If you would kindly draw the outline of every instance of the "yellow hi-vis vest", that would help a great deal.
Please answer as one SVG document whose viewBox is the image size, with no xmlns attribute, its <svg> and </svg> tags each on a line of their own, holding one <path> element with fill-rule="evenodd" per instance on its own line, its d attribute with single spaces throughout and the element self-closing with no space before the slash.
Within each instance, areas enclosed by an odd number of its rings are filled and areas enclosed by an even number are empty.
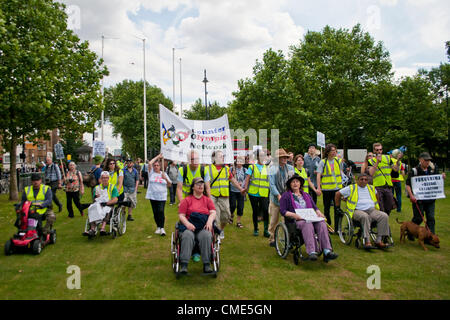
<svg viewBox="0 0 450 320">
<path fill-rule="evenodd" d="M 355 211 L 358 200 L 358 194 L 357 190 L 358 190 L 357 184 L 349 185 L 350 189 L 350 195 L 347 200 L 347 210 L 351 218 L 352 216 L 353 218 L 354 211 Z M 367 184 L 367 187 L 372 200 L 374 201 L 375 208 L 379 211 L 380 209 L 376 195 L 374 186 Z"/>
<path fill-rule="evenodd" d="M 334 169 L 335 177 L 333 177 L 332 171 L 328 159 L 321 160 L 325 162 L 325 164 L 323 172 L 321 178 L 321 186 L 322 190 L 331 190 L 340 189 L 343 187 L 342 182 L 341 172 L 340 170 L 341 160 L 340 160 L 336 157 L 335 156 Z"/>
<path fill-rule="evenodd" d="M 389 155 L 382 155 L 382 159 L 380 163 L 378 163 L 378 166 L 374 174 L 373 179 L 373 186 L 377 187 L 381 187 L 387 185 L 392 187 L 393 186 L 391 178 L 391 173 L 392 169 L 390 165 L 390 159 L 391 159 Z M 367 162 L 373 166 L 374 166 L 376 157 L 374 157 Z"/>
<path fill-rule="evenodd" d="M 43 202 L 45 199 L 45 195 L 50 187 L 46 185 L 41 184 L 40 187 L 39 191 L 36 196 L 35 198 L 34 196 L 33 187 L 31 186 L 25 187 L 25 190 L 24 190 L 26 194 L 27 200 L 33 202 L 31 203 Z M 48 209 L 49 208 L 42 208 L 36 210 L 38 214 L 43 215 L 41 214 L 45 214 Z"/>
<path fill-rule="evenodd" d="M 115 184 L 109 183 L 107 189 L 107 191 L 109 199 L 110 201 L 113 198 L 112 195 L 113 190 L 115 186 Z M 104 189 L 103 185 L 101 184 L 94 187 L 96 188 L 95 193 L 96 195 L 100 193 L 102 189 Z"/>
<path fill-rule="evenodd" d="M 391 180 L 394 179 L 401 182 L 404 181 L 404 178 L 401 172 L 401 170 L 402 162 L 397 160 L 398 159 L 392 158 L 391 158 L 394 164 L 394 165 L 398 163 L 399 170 L 398 172 L 399 176 L 397 178 L 393 178 L 391 174 Z"/>
<path fill-rule="evenodd" d="M 294 172 L 304 179 L 303 191 L 307 193 L 309 192 L 309 186 L 308 177 L 306 171 L 305 167 L 304 169 L 303 167 L 301 171 L 299 171 L 296 167 Z"/>
<path fill-rule="evenodd" d="M 248 193 L 252 195 L 258 195 L 262 197 L 268 197 L 269 195 L 269 190 L 270 186 L 269 181 L 268 169 L 266 165 L 263 166 L 261 172 L 255 164 L 253 165 L 252 166 L 252 175 L 250 179 Z"/>
<path fill-rule="evenodd" d="M 203 168 L 199 165 L 197 168 L 195 175 L 194 176 L 188 164 L 186 167 L 187 171 L 186 175 L 186 179 L 184 179 L 184 168 L 182 165 L 179 169 L 180 176 L 183 177 L 183 184 L 182 188 L 183 194 L 183 199 L 187 197 L 190 193 L 190 189 L 193 179 L 198 177 L 202 177 L 201 171 L 202 172 Z"/>
<path fill-rule="evenodd" d="M 118 188 L 119 172 L 115 171 L 113 175 L 111 177 L 110 175 L 109 183 L 115 185 L 118 190 L 120 196 L 124 191 L 123 186 L 123 183 L 122 186 L 120 190 Z"/>
<path fill-rule="evenodd" d="M 210 185 L 211 195 L 217 197 L 221 196 L 228 197 L 229 195 L 229 167 L 224 164 L 221 171 L 217 170 L 216 166 L 212 164 L 205 168 L 209 174 L 210 178 Z M 219 174 L 220 171 L 220 176 Z"/>
</svg>

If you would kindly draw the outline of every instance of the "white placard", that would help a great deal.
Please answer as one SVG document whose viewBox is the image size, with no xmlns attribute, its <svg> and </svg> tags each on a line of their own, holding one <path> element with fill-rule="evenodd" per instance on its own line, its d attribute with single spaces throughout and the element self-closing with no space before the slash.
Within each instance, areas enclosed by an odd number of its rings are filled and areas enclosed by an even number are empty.
<svg viewBox="0 0 450 320">
<path fill-rule="evenodd" d="M 441 174 L 436 175 L 416 176 L 411 178 L 411 182 L 412 190 L 414 197 L 418 200 L 428 200 L 441 199 L 445 198 L 444 187 L 444 180 Z"/>
<path fill-rule="evenodd" d="M 198 152 L 200 164 L 211 164 L 211 156 L 214 151 L 222 151 L 224 155 L 224 163 L 231 164 L 234 160 L 234 156 L 227 114 L 215 120 L 190 120 L 179 117 L 175 114 L 160 104 L 160 130 L 161 152 L 165 159 L 182 162 L 188 162 L 188 154 L 192 149 Z"/>
<path fill-rule="evenodd" d="M 317 145 L 323 148 L 325 148 L 326 147 L 325 142 L 325 135 L 322 133 L 318 131 L 317 132 Z"/>
<path fill-rule="evenodd" d="M 63 159 L 65 158 L 62 145 L 58 143 L 54 145 L 55 155 L 56 159 L 59 160 Z"/>
<path fill-rule="evenodd" d="M 106 149 L 105 142 L 101 141 L 94 141 L 93 144 L 93 157 L 97 156 L 98 155 L 102 156 L 103 158 L 105 157 Z"/>
<path fill-rule="evenodd" d="M 316 212 L 311 208 L 307 208 L 309 209 L 295 209 L 296 214 L 302 218 L 302 219 L 307 221 L 308 222 L 315 222 L 324 221 L 325 219 L 321 217 L 317 216 Z"/>
</svg>

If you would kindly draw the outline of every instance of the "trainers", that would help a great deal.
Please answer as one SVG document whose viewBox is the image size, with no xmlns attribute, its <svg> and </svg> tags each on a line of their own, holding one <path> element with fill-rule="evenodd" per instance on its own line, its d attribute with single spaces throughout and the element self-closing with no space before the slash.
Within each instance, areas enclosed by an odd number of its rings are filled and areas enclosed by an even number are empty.
<svg viewBox="0 0 450 320">
<path fill-rule="evenodd" d="M 276 247 L 276 243 L 277 242 L 273 241 L 269 243 L 269 246 L 272 247 Z"/>
<path fill-rule="evenodd" d="M 219 238 L 219 239 L 223 240 L 225 238 L 223 229 L 220 233 Z"/>
<path fill-rule="evenodd" d="M 213 270 L 210 264 L 211 263 L 208 263 L 204 264 L 203 268 L 203 272 L 204 274 L 208 274 L 213 272 Z"/>
<path fill-rule="evenodd" d="M 201 258 L 200 254 L 196 253 L 192 255 L 192 260 L 195 262 L 200 262 Z"/>
<path fill-rule="evenodd" d="M 308 260 L 312 261 L 316 261 L 318 258 L 317 253 L 314 252 L 308 255 Z"/>
<path fill-rule="evenodd" d="M 323 261 L 327 263 L 328 261 L 336 259 L 338 256 L 339 255 L 332 251 L 330 251 L 326 256 L 324 253 Z"/>
<path fill-rule="evenodd" d="M 181 264 L 180 269 L 180 273 L 184 275 L 186 275 L 188 272 L 188 264 Z"/>
<path fill-rule="evenodd" d="M 253 235 L 255 236 L 259 236 L 259 231 L 258 230 L 254 230 Z"/>
<path fill-rule="evenodd" d="M 166 233 L 163 227 L 162 229 L 161 227 L 160 232 L 161 237 L 162 236 L 166 236 Z"/>
<path fill-rule="evenodd" d="M 130 215 L 128 215 L 127 220 L 128 221 L 134 221 L 134 218 Z"/>
<path fill-rule="evenodd" d="M 154 233 L 157 234 L 161 234 L 161 229 L 159 226 Z"/>
<path fill-rule="evenodd" d="M 264 237 L 269 238 L 270 237 L 270 233 L 268 231 L 264 231 Z"/>
</svg>

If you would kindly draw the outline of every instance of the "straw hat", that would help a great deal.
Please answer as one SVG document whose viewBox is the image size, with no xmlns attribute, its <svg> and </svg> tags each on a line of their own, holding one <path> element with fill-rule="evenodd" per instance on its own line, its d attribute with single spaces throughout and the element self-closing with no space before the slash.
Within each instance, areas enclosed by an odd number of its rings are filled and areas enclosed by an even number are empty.
<svg viewBox="0 0 450 320">
<path fill-rule="evenodd" d="M 284 149 L 278 149 L 277 151 L 276 149 L 275 156 L 276 158 L 289 157 L 289 156 Z"/>
</svg>

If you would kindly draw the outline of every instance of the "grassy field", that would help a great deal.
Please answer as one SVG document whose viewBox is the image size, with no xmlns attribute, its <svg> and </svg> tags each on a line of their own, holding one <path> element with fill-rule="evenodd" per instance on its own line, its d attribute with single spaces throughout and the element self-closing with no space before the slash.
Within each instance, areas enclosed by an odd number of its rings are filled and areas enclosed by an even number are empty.
<svg viewBox="0 0 450 320">
<path fill-rule="evenodd" d="M 450 276 L 449 272 L 450 244 L 450 186 L 447 178 L 446 199 L 436 201 L 436 229 L 441 241 L 441 249 L 428 246 L 429 251 L 425 252 L 416 241 L 399 244 L 399 226 L 394 219 L 410 220 L 412 216 L 411 204 L 404 195 L 403 213 L 391 213 L 390 221 L 395 243 L 394 247 L 387 251 L 374 250 L 370 252 L 356 249 L 354 245 L 346 246 L 340 243 L 337 236 L 332 235 L 332 241 L 339 258 L 326 264 L 321 259 L 315 262 L 301 262 L 298 266 L 293 263 L 292 253 L 284 260 L 277 256 L 275 249 L 268 246 L 268 240 L 262 236 L 254 237 L 252 233 L 251 210 L 250 203 L 246 201 L 242 230 L 230 225 L 225 230 L 225 237 L 221 249 L 221 271 L 216 279 L 201 277 L 202 264 L 190 262 L 189 269 L 191 275 L 177 280 L 171 268 L 170 255 L 170 236 L 177 218 L 176 206 L 166 205 L 166 238 L 154 234 L 156 227 L 149 201 L 144 199 L 146 189 L 140 188 L 138 208 L 134 212 L 135 222 L 129 222 L 126 234 L 116 239 L 109 237 L 97 238 L 91 241 L 81 235 L 85 222 L 75 209 L 75 219 L 67 218 L 67 210 L 57 214 L 56 228 L 58 233 L 57 243 L 45 248 L 40 255 L 18 254 L 7 256 L 0 254 L 0 299 L 155 299 L 159 300 L 212 299 L 231 299 L 235 300 L 254 299 L 270 300 L 281 299 L 291 300 L 302 299 L 450 299 Z M 0 242 L 2 246 L 15 231 L 15 214 L 11 202 L 7 200 L 7 195 L 0 195 Z M 372 265 L 378 265 L 381 271 L 381 290 L 369 290 L 366 284 L 368 276 L 367 268 Z M 77 265 L 81 271 L 81 290 L 71 290 L 67 288 L 67 267 Z M 65 202 L 65 192 L 59 191 L 58 196 Z M 90 201 L 86 195 L 82 202 Z M 319 208 L 323 203 L 320 197 Z"/>
</svg>

